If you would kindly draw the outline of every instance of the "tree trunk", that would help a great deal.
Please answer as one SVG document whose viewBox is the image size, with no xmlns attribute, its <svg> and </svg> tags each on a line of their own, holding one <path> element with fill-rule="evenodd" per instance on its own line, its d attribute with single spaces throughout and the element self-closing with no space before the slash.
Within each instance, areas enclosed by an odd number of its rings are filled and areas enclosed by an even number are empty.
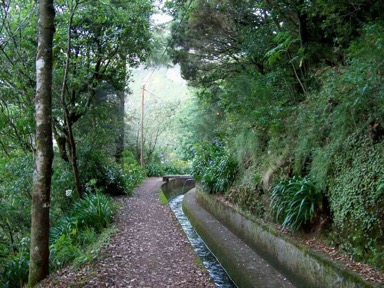
<svg viewBox="0 0 384 288">
<path fill-rule="evenodd" d="M 65 161 L 65 162 L 69 162 L 69 160 L 67 152 L 67 138 L 64 132 L 62 132 L 63 128 L 59 128 L 55 126 L 61 126 L 56 122 L 58 121 L 53 120 L 54 124 L 53 125 L 53 131 L 54 137 L 56 141 L 61 159 Z"/>
<path fill-rule="evenodd" d="M 35 168 L 33 181 L 31 233 L 30 262 L 28 286 L 32 287 L 47 276 L 49 272 L 49 220 L 50 192 L 52 169 L 53 154 L 52 133 L 52 51 L 54 28 L 54 21 L 55 13 L 53 4 L 53 0 L 39 0 L 39 25 L 38 46 L 36 64 L 36 96 L 35 100 L 36 118 L 36 147 Z"/>
<path fill-rule="evenodd" d="M 68 116 L 68 112 L 64 109 L 66 111 L 64 114 L 66 122 L 66 127 L 68 135 L 67 136 L 68 145 L 69 149 L 70 161 L 74 177 L 75 188 L 76 192 L 81 199 L 83 196 L 83 191 L 80 179 L 80 175 L 78 167 L 77 158 L 77 151 L 76 144 L 72 128 L 73 124 Z"/>
<path fill-rule="evenodd" d="M 70 59 L 72 44 L 71 39 L 71 32 L 74 14 L 77 8 L 77 1 L 71 12 L 69 21 L 68 26 L 68 39 L 66 55 L 67 56 L 64 69 L 64 75 L 62 84 L 61 99 L 62 104 L 64 113 L 64 119 L 65 123 L 64 132 L 66 134 L 66 138 L 68 146 L 70 161 L 74 178 L 75 189 L 77 194 L 80 199 L 83 195 L 82 187 L 80 179 L 80 175 L 78 167 L 77 158 L 76 144 L 73 132 L 73 125 L 81 116 L 77 117 L 71 117 L 72 115 L 70 114 L 65 96 L 67 81 L 69 70 Z M 77 120 L 73 120 L 76 118 Z"/>
<path fill-rule="evenodd" d="M 125 95 L 124 91 L 118 91 L 117 94 L 119 101 L 117 125 L 118 125 L 117 130 L 118 128 L 118 136 L 116 142 L 116 150 L 115 157 L 116 163 L 122 164 L 122 154 L 124 150 L 125 132 L 125 122 L 124 118 L 125 114 L 125 107 L 124 109 L 125 103 Z"/>
</svg>

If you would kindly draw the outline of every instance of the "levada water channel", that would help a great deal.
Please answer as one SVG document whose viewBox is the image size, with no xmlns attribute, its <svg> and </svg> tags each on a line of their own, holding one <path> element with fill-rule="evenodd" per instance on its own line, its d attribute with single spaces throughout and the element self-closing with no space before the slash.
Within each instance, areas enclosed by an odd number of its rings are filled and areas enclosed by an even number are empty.
<svg viewBox="0 0 384 288">
<path fill-rule="evenodd" d="M 205 244 L 204 242 L 192 226 L 182 209 L 182 203 L 184 195 L 173 196 L 169 201 L 169 205 L 175 214 L 190 242 L 195 251 L 200 258 L 209 273 L 211 278 L 214 282 L 217 287 L 228 288 L 237 287 L 232 281 L 224 269 L 219 262 Z"/>
</svg>

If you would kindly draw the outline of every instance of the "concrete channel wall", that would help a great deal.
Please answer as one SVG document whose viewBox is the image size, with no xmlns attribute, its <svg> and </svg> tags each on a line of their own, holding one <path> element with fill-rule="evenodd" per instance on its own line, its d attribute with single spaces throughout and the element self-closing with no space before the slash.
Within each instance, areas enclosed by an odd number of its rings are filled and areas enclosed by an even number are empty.
<svg viewBox="0 0 384 288">
<path fill-rule="evenodd" d="M 184 177 L 175 177 L 177 178 L 167 177 L 163 182 L 161 189 L 168 200 L 175 196 L 177 196 L 186 192 L 195 187 L 195 181 L 189 176 L 188 178 L 187 175 L 184 179 Z"/>
<path fill-rule="evenodd" d="M 347 288 L 351 287 L 355 288 L 360 287 L 377 287 L 366 282 L 354 273 L 329 260 L 323 256 L 307 248 L 306 246 L 296 243 L 281 235 L 272 227 L 252 221 L 244 215 L 221 202 L 211 195 L 202 191 L 201 187 L 196 186 L 196 198 L 198 203 L 211 214 L 278 270 L 286 276 L 297 287 L 312 287 L 316 288 L 333 287 Z M 211 250 L 215 251 L 217 247 L 213 247 L 216 241 L 208 240 Z M 241 271 L 234 271 L 231 267 L 232 273 L 245 274 Z M 193 212 L 190 208 L 188 212 L 190 217 L 193 217 Z M 202 227 L 205 223 L 193 223 Z M 220 253 L 225 258 L 225 251 L 220 251 Z M 252 287 L 261 287 L 256 285 Z M 200 235 L 204 239 L 204 235 Z"/>
</svg>

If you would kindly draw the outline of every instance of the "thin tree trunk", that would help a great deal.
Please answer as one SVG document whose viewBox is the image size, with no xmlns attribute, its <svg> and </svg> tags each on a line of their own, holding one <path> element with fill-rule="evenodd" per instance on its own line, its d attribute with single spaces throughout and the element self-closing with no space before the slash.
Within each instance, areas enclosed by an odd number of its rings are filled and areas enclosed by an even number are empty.
<svg viewBox="0 0 384 288">
<path fill-rule="evenodd" d="M 68 113 L 65 113 L 66 125 L 67 130 L 68 134 L 67 136 L 68 138 L 68 142 L 70 158 L 74 179 L 75 185 L 75 189 L 79 197 L 82 198 L 83 194 L 80 178 L 80 175 L 77 162 L 77 154 L 76 143 L 74 137 L 72 126 L 72 123 L 69 122 L 70 120 L 68 116 Z"/>
<path fill-rule="evenodd" d="M 71 118 L 69 113 L 65 96 L 66 87 L 69 69 L 71 48 L 72 48 L 71 39 L 71 30 L 73 21 L 74 13 L 77 8 L 78 3 L 76 2 L 71 12 L 71 13 L 68 25 L 68 39 L 66 55 L 67 56 L 64 69 L 64 75 L 62 84 L 61 97 L 61 101 L 63 106 L 65 123 L 66 127 L 65 127 L 67 135 L 67 141 L 69 150 L 70 162 L 72 169 L 74 180 L 75 188 L 76 192 L 81 199 L 82 197 L 82 188 L 80 180 L 80 176 L 77 162 L 77 158 L 76 143 L 75 141 L 72 127 L 74 123 Z"/>
<path fill-rule="evenodd" d="M 39 27 L 38 46 L 36 64 L 36 96 L 35 100 L 36 118 L 36 147 L 35 168 L 33 182 L 32 207 L 31 212 L 31 238 L 29 275 L 28 286 L 32 287 L 47 276 L 49 272 L 49 219 L 50 193 L 52 170 L 53 153 L 52 134 L 52 57 L 52 52 L 54 28 L 54 21 L 55 13 L 53 4 L 53 0 L 39 0 Z"/>
<path fill-rule="evenodd" d="M 117 123 L 118 135 L 116 143 L 116 150 L 115 159 L 117 163 L 122 164 L 123 155 L 122 154 L 124 150 L 125 134 L 125 89 L 127 81 L 127 54 L 124 53 L 119 56 L 121 56 L 120 61 L 122 61 L 124 66 L 123 67 L 123 71 L 122 76 L 120 80 L 119 90 L 117 94 L 119 100 L 118 115 Z M 115 5 L 114 1 L 110 1 Z"/>
<path fill-rule="evenodd" d="M 119 101 L 117 125 L 118 125 L 117 130 L 118 128 L 118 134 L 116 142 L 116 152 L 115 157 L 116 163 L 122 164 L 122 154 L 124 150 L 125 132 L 125 123 L 124 119 L 125 113 L 125 107 L 124 109 L 125 103 L 125 95 L 124 91 L 118 91 L 117 94 Z"/>
</svg>

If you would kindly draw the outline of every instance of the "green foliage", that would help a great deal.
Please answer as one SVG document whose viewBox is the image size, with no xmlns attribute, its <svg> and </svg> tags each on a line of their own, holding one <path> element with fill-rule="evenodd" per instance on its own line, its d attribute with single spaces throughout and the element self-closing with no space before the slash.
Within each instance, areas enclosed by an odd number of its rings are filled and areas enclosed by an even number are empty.
<svg viewBox="0 0 384 288">
<path fill-rule="evenodd" d="M 147 164 L 145 165 L 146 175 L 149 177 L 157 176 L 161 176 L 165 175 L 165 170 L 163 166 L 164 165 L 158 164 Z"/>
<path fill-rule="evenodd" d="M 262 219 L 265 213 L 264 198 L 261 189 L 251 189 L 247 187 L 238 187 L 234 188 L 231 188 L 229 192 L 226 197 L 230 202 L 235 203 L 238 207 L 244 211 L 251 213 L 251 215 Z"/>
<path fill-rule="evenodd" d="M 25 275 L 28 275 L 28 265 L 25 270 L 29 258 L 26 246 L 30 243 L 27 241 L 30 225 L 30 209 L 31 201 L 30 194 L 32 186 L 32 178 L 33 168 L 31 155 L 22 153 L 15 153 L 12 157 L 0 158 L 0 254 L 0 286 L 4 283 L 9 287 L 19 286 L 20 283 L 25 280 Z"/>
<path fill-rule="evenodd" d="M 29 237 L 25 237 L 13 244 L 14 247 L 9 247 L 17 250 L 14 250 L 7 255 L 2 255 L 0 259 L 1 268 L 0 273 L 0 282 L 3 287 L 21 287 L 26 282 L 28 278 L 29 268 L 29 249 L 30 241 Z"/>
<path fill-rule="evenodd" d="M 271 207 L 275 217 L 283 226 L 295 231 L 312 222 L 319 214 L 323 207 L 323 196 L 308 179 L 299 177 L 295 177 L 284 180 L 273 188 L 271 198 Z"/>
<path fill-rule="evenodd" d="M 178 162 L 176 161 L 172 161 L 174 162 L 158 163 L 152 163 L 148 164 L 145 166 L 146 172 L 148 177 L 158 176 L 171 175 L 184 175 L 189 174 L 190 170 L 190 168 L 182 161 Z"/>
<path fill-rule="evenodd" d="M 382 216 L 382 209 L 384 206 L 384 175 L 383 144 L 372 144 L 369 140 L 352 135 L 344 142 L 344 145 L 339 152 L 333 158 L 329 182 L 329 188 L 330 206 L 335 227 L 337 232 L 335 236 L 337 241 L 341 243 L 341 248 L 358 261 L 365 260 L 382 269 L 384 264 L 376 259 L 375 254 L 383 253 L 379 247 L 384 244 L 384 220 Z"/>
<path fill-rule="evenodd" d="M 81 201 L 77 201 L 74 205 L 71 211 L 71 215 L 76 219 L 75 222 L 77 222 L 80 227 L 92 227 L 98 232 L 107 227 L 111 221 L 114 211 L 111 201 L 107 196 L 99 192 L 87 194 Z"/>
<path fill-rule="evenodd" d="M 102 231 L 110 225 L 115 209 L 110 198 L 98 191 L 91 191 L 84 198 L 74 203 L 67 216 L 62 217 L 55 226 L 51 228 L 50 240 L 51 266 L 55 269 L 63 267 L 82 255 L 85 247 L 93 242 Z M 88 190 L 95 190 L 96 181 L 90 181 Z"/>
<path fill-rule="evenodd" d="M 80 235 L 81 243 L 85 243 L 83 244 L 87 246 L 83 246 L 81 253 L 78 257 L 73 260 L 72 265 L 75 268 L 79 267 L 96 259 L 100 256 L 101 247 L 108 243 L 111 235 L 117 231 L 116 227 L 111 226 L 111 227 L 103 230 L 101 234 L 97 235 L 96 234 L 94 230 L 88 228 Z M 96 237 L 97 236 L 97 241 L 95 241 Z"/>
<path fill-rule="evenodd" d="M 58 269 L 63 267 L 67 265 L 77 257 L 81 254 L 81 248 L 76 244 L 72 238 L 65 234 L 63 234 L 57 239 L 56 239 L 54 243 L 50 245 L 50 265 L 52 269 Z"/>
<path fill-rule="evenodd" d="M 175 25 L 172 31 L 175 40 L 171 47 L 173 60 L 181 65 L 182 73 L 196 89 L 196 100 L 189 108 L 186 118 L 182 123 L 189 129 L 183 132 L 182 143 L 186 159 L 190 156 L 195 143 L 210 142 L 217 138 L 225 144 L 225 149 L 213 145 L 197 146 L 192 168 L 194 177 L 210 191 L 215 192 L 221 178 L 218 167 L 222 156 L 232 154 L 238 164 L 239 173 L 228 197 L 240 207 L 267 219 L 271 203 L 270 194 L 257 188 L 262 183 L 264 188 L 283 179 L 273 190 L 271 206 L 277 219 L 285 226 L 294 230 L 319 224 L 316 220 L 324 199 L 324 210 L 335 232 L 334 241 L 354 258 L 383 268 L 378 257 L 383 255 L 383 189 L 384 98 L 383 71 L 384 45 L 384 22 L 380 12 L 384 7 L 384 2 L 376 0 L 369 4 L 359 1 L 283 1 L 204 1 L 196 0 L 180 25 Z M 169 7 L 179 21 L 186 4 L 178 1 Z M 304 177 L 291 179 L 292 175 L 300 175 Z"/>
<path fill-rule="evenodd" d="M 76 194 L 74 191 L 73 175 L 69 164 L 58 157 L 55 157 L 53 164 L 53 171 L 51 189 L 51 196 L 50 219 L 54 222 L 64 214 L 66 214 L 72 205 L 73 202 L 77 200 Z"/>
<path fill-rule="evenodd" d="M 203 143 L 195 146 L 195 156 L 192 163 L 192 174 L 195 180 L 199 182 L 211 193 L 223 193 L 227 191 L 235 179 L 238 169 L 237 165 L 230 155 L 225 152 L 224 148 L 218 143 L 216 142 L 212 144 Z"/>
<path fill-rule="evenodd" d="M 349 49 L 349 66 L 337 69 L 330 69 L 322 74 L 323 87 L 318 93 L 314 93 L 298 108 L 297 127 L 297 143 L 295 157 L 295 173 L 309 174 L 317 188 L 328 194 L 335 232 L 332 240 L 337 243 L 353 258 L 370 263 L 377 267 L 382 267 L 376 256 L 382 254 L 383 233 L 382 210 L 383 204 L 380 197 L 383 160 L 382 148 L 383 144 L 383 120 L 384 115 L 382 73 L 381 57 L 384 53 L 382 42 L 384 38 L 384 26 L 379 23 L 372 23 L 364 28 L 364 33 L 361 38 L 352 43 Z"/>
<path fill-rule="evenodd" d="M 144 180 L 145 176 L 145 174 L 143 170 L 137 162 L 132 152 L 131 152 L 127 150 L 123 152 L 123 154 L 122 175 L 124 182 L 125 191 L 127 195 L 132 195 L 133 191 L 134 188 Z"/>
<path fill-rule="evenodd" d="M 29 262 L 28 258 L 24 255 L 18 255 L 13 258 L 6 263 L 2 277 L 4 280 L 1 287 L 7 288 L 18 287 L 22 287 L 26 283 L 28 279 L 29 267 Z"/>
<path fill-rule="evenodd" d="M 131 194 L 134 187 L 143 180 L 143 174 L 137 162 L 133 162 L 128 151 L 123 156 L 123 162 L 122 167 L 112 159 L 108 157 L 102 151 L 88 150 L 81 153 L 79 157 L 80 171 L 82 182 L 86 183 L 93 179 L 97 179 L 96 187 L 101 189 L 111 195 L 127 195 Z"/>
</svg>

